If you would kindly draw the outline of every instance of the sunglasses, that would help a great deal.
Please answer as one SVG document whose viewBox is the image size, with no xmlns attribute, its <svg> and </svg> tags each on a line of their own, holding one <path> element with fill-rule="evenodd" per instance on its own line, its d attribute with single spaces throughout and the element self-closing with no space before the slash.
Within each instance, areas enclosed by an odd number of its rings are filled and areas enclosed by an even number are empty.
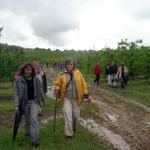
<svg viewBox="0 0 150 150">
<path fill-rule="evenodd" d="M 66 65 L 72 65 L 73 67 L 73 64 L 69 63 L 69 64 Z"/>
</svg>

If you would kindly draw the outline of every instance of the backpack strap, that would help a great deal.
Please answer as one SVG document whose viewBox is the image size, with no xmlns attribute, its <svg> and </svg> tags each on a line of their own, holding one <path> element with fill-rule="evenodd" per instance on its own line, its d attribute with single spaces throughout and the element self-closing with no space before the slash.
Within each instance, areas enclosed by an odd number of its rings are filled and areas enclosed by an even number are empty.
<svg viewBox="0 0 150 150">
<path fill-rule="evenodd" d="M 66 90 L 67 89 L 69 85 L 73 78 L 73 74 L 68 74 L 70 75 L 70 79 L 66 86 Z"/>
</svg>

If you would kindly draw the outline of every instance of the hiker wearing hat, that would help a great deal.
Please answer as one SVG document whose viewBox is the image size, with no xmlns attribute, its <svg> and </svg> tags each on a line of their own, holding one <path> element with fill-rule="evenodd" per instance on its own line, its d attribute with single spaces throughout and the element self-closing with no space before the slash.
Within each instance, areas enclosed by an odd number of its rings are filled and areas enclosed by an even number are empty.
<svg viewBox="0 0 150 150">
<path fill-rule="evenodd" d="M 91 101 L 91 97 L 89 95 L 87 85 L 83 77 L 81 72 L 77 69 L 75 67 L 75 62 L 72 60 L 67 60 L 65 63 L 65 70 L 64 72 L 59 74 L 55 82 L 55 90 L 54 92 L 56 96 L 57 94 L 59 98 L 59 102 L 62 104 L 65 122 L 65 136 L 67 139 L 71 139 L 74 135 L 76 131 L 76 126 L 78 118 L 80 114 L 80 104 L 84 101 L 89 102 Z"/>
<path fill-rule="evenodd" d="M 16 111 L 19 115 L 19 104 L 22 103 L 22 107 L 25 117 L 25 136 L 31 139 L 32 143 L 33 146 L 37 147 L 39 144 L 39 133 L 38 114 L 38 109 L 39 105 L 41 105 L 42 94 L 41 87 L 39 79 L 35 76 L 35 71 L 32 65 L 33 64 L 27 63 L 21 68 L 20 75 L 16 81 L 15 91 L 15 95 L 14 95 L 16 103 Z"/>
<path fill-rule="evenodd" d="M 128 70 L 126 66 L 125 66 L 123 62 L 122 62 L 118 69 L 117 73 L 115 77 L 115 79 L 120 80 L 121 84 L 121 88 L 123 89 L 125 84 L 127 84 L 128 78 Z"/>
</svg>

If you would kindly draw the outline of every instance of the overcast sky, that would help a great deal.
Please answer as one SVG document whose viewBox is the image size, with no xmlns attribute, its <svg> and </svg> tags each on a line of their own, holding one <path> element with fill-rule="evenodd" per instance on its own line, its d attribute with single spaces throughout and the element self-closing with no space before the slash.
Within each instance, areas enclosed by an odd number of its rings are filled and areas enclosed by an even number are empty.
<svg viewBox="0 0 150 150">
<path fill-rule="evenodd" d="M 96 49 L 100 49 L 106 46 L 106 45 L 113 48 L 116 47 L 117 43 L 121 39 L 127 39 L 130 41 L 134 41 L 138 39 L 143 39 L 145 45 L 150 45 L 150 0 L 1 0 L 0 5 L 0 26 L 3 26 L 4 28 L 0 42 L 27 47 L 41 47 L 54 49 L 58 48 L 63 50 L 64 49 L 92 49 L 94 44 Z"/>
</svg>

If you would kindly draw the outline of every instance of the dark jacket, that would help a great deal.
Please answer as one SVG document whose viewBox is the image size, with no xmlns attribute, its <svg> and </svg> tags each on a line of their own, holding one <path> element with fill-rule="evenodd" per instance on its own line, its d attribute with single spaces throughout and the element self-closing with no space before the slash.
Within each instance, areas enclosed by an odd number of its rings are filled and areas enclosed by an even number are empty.
<svg viewBox="0 0 150 150">
<path fill-rule="evenodd" d="M 16 80 L 15 91 L 14 97 L 15 99 L 16 104 L 19 105 L 19 104 L 22 99 L 24 104 L 25 103 L 28 101 L 28 95 L 27 84 L 24 78 L 25 77 L 20 76 L 22 77 L 20 77 Z M 41 104 L 42 96 L 42 90 L 40 82 L 38 78 L 36 77 L 33 78 L 34 90 L 34 99 L 39 105 Z"/>
<path fill-rule="evenodd" d="M 117 73 L 117 67 L 115 65 L 111 65 L 109 68 L 109 74 L 112 75 Z"/>
<path fill-rule="evenodd" d="M 106 67 L 105 73 L 106 77 L 109 73 L 110 75 L 110 72 L 109 67 Z"/>
<path fill-rule="evenodd" d="M 45 72 L 42 76 L 43 84 L 43 92 L 44 94 L 47 93 L 47 81 Z"/>
</svg>

